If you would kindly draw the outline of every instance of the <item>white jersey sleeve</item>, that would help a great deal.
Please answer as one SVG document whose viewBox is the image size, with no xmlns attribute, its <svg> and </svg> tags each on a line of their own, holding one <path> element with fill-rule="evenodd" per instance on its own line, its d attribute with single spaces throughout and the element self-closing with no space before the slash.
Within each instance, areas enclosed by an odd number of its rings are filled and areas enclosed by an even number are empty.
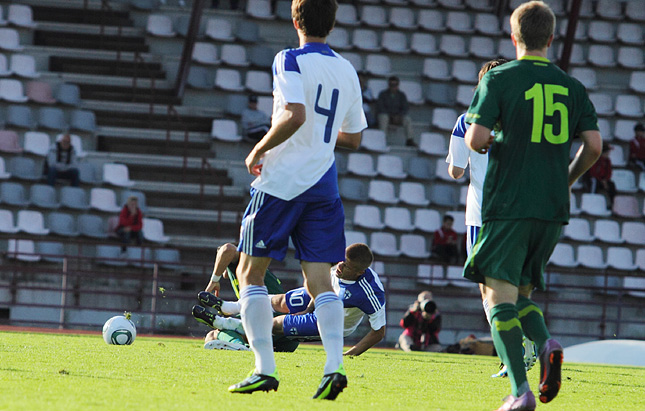
<svg viewBox="0 0 645 411">
<path fill-rule="evenodd" d="M 463 113 L 457 120 L 450 137 L 449 151 L 446 162 L 456 167 L 464 169 L 468 166 L 471 151 L 467 146 L 465 142 L 465 133 L 467 126 L 464 120 L 465 116 Z"/>
</svg>

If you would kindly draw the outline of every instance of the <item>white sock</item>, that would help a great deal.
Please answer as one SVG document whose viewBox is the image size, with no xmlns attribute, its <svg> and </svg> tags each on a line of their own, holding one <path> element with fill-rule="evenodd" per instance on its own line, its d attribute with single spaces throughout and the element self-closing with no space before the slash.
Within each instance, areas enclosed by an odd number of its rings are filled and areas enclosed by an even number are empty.
<svg viewBox="0 0 645 411">
<path fill-rule="evenodd" d="M 244 328 L 243 323 L 240 319 L 223 317 L 217 316 L 213 322 L 214 327 L 220 330 L 232 330 L 237 332 L 243 335 L 246 335 Z"/>
<path fill-rule="evenodd" d="M 240 290 L 240 312 L 247 339 L 255 355 L 255 369 L 257 373 L 267 375 L 274 373 L 276 368 L 273 350 L 272 331 L 272 314 L 271 305 L 268 298 L 267 287 L 251 285 Z"/>
<path fill-rule="evenodd" d="M 491 320 L 490 309 L 487 299 L 483 299 L 482 302 L 482 303 L 489 326 L 491 325 Z"/>
<path fill-rule="evenodd" d="M 327 356 L 326 363 L 324 369 L 324 374 L 329 374 L 337 371 L 337 370 L 342 363 L 343 345 L 344 318 L 343 303 L 334 292 L 325 292 L 318 295 L 315 299 L 315 311 L 319 333 Z"/>
<path fill-rule="evenodd" d="M 223 301 L 221 308 L 221 310 L 225 313 L 229 315 L 235 315 L 240 313 L 240 302 L 238 301 Z"/>
</svg>

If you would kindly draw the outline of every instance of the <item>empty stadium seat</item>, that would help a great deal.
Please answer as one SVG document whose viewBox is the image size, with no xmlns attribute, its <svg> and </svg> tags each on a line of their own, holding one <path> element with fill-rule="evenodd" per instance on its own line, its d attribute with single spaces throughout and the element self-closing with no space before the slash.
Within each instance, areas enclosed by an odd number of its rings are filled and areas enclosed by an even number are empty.
<svg viewBox="0 0 645 411">
<path fill-rule="evenodd" d="M 639 190 L 636 184 L 636 178 L 634 174 L 631 170 L 625 169 L 614 169 L 612 173 L 611 179 L 615 184 L 617 191 L 621 193 L 635 193 Z M 626 161 L 623 159 L 622 167 L 626 165 Z M 616 165 L 617 167 L 621 167 L 620 165 Z M 613 164 L 613 158 L 612 161 Z"/>
<path fill-rule="evenodd" d="M 576 67 L 571 70 L 571 76 L 577 79 L 589 90 L 596 90 L 598 87 L 597 78 L 595 70 L 591 68 L 581 67 Z"/>
<path fill-rule="evenodd" d="M 390 14 L 389 21 L 392 26 L 398 29 L 413 30 L 417 28 L 418 26 L 415 20 L 415 16 L 413 10 L 407 7 L 394 7 L 390 9 Z"/>
<path fill-rule="evenodd" d="M 470 34 L 474 32 L 473 22 L 469 13 L 463 12 L 452 11 L 447 13 L 446 18 L 446 26 L 448 30 L 456 33 L 465 34 Z"/>
<path fill-rule="evenodd" d="M 4 159 L 5 158 L 0 157 L 0 179 L 7 179 L 11 177 L 11 173 L 7 172 L 6 169 L 6 165 Z"/>
<path fill-rule="evenodd" d="M 397 241 L 395 235 L 391 233 L 383 232 L 375 232 L 370 235 L 370 243 L 369 245 L 372 250 L 374 254 L 381 256 L 390 257 L 399 257 L 401 253 L 397 246 Z"/>
<path fill-rule="evenodd" d="M 426 180 L 430 180 L 434 178 L 435 166 L 433 161 L 429 159 L 425 158 L 417 157 L 413 157 L 408 160 L 408 176 L 415 179 Z"/>
<path fill-rule="evenodd" d="M 57 201 L 56 190 L 51 186 L 44 184 L 35 184 L 30 187 L 30 203 L 38 207 L 52 209 L 56 209 L 60 207 L 60 203 Z"/>
<path fill-rule="evenodd" d="M 186 79 L 186 84 L 190 87 L 197 89 L 205 90 L 209 90 L 213 88 L 213 82 L 211 72 L 207 68 L 198 66 L 192 66 L 189 71 L 188 75 Z"/>
<path fill-rule="evenodd" d="M 41 104 L 55 104 L 56 100 L 53 95 L 53 92 L 49 83 L 41 81 L 31 81 L 26 84 L 25 91 L 27 98 L 31 101 Z"/>
<path fill-rule="evenodd" d="M 395 31 L 386 31 L 382 33 L 381 44 L 383 49 L 389 52 L 393 53 L 406 54 L 410 52 L 410 49 L 407 44 L 407 40 L 405 34 L 401 32 Z"/>
<path fill-rule="evenodd" d="M 494 14 L 490 13 L 476 13 L 475 20 L 473 25 L 476 32 L 483 34 L 487 36 L 498 36 L 502 34 L 502 30 L 501 30 L 498 16 Z"/>
<path fill-rule="evenodd" d="M 368 194 L 368 198 L 373 201 L 386 204 L 395 204 L 399 202 L 399 198 L 396 197 L 394 189 L 394 185 L 391 181 L 374 180 L 369 181 Z"/>
<path fill-rule="evenodd" d="M 44 241 L 40 241 L 36 246 L 37 252 L 44 261 L 59 263 L 63 262 L 65 252 L 63 243 L 58 242 Z"/>
<path fill-rule="evenodd" d="M 448 280 L 445 279 L 445 271 L 443 266 L 439 265 L 419 264 L 417 268 L 417 281 L 425 284 L 434 286 L 439 287 L 443 287 L 448 285 Z"/>
<path fill-rule="evenodd" d="M 24 134 L 24 151 L 28 153 L 34 154 L 40 156 L 45 156 L 48 154 L 51 144 L 50 139 L 48 134 L 40 132 L 29 131 Z"/>
<path fill-rule="evenodd" d="M 360 147 L 372 152 L 385 153 L 390 151 L 390 149 L 387 145 L 385 132 L 379 129 L 365 129 L 362 134 L 361 142 L 360 143 Z"/>
<path fill-rule="evenodd" d="M 212 124 L 211 133 L 211 137 L 215 138 L 222 141 L 233 142 L 238 142 L 242 140 L 242 136 L 238 134 L 237 123 L 231 120 L 223 119 L 215 119 Z"/>
<path fill-rule="evenodd" d="M 438 48 L 436 38 L 432 34 L 415 32 L 412 35 L 410 43 L 410 48 L 412 52 L 425 56 L 437 56 L 440 52 Z"/>
<path fill-rule="evenodd" d="M 425 207 L 429 205 L 430 201 L 427 199 L 424 186 L 420 183 L 410 182 L 402 182 L 400 185 L 400 190 L 399 197 L 401 201 L 407 204 L 416 206 Z"/>
<path fill-rule="evenodd" d="M 597 0 L 595 11 L 596 15 L 604 19 L 613 20 L 622 20 L 625 16 L 623 15 L 621 2 L 618 2 L 614 0 Z"/>
<path fill-rule="evenodd" d="M 246 52 L 246 48 L 244 46 L 237 44 L 226 44 L 221 47 L 220 57 L 222 63 L 228 65 L 240 67 L 248 67 L 250 63 L 247 58 Z"/>
<path fill-rule="evenodd" d="M 467 55 L 466 41 L 463 36 L 459 35 L 442 35 L 440 41 L 439 46 L 440 52 L 448 56 L 458 58 Z"/>
<path fill-rule="evenodd" d="M 405 231 L 411 231 L 415 228 L 412 224 L 412 220 L 410 212 L 407 208 L 401 207 L 385 207 L 384 220 L 385 226 L 389 228 L 394 230 Z"/>
<path fill-rule="evenodd" d="M 377 157 L 377 173 L 381 175 L 389 178 L 398 179 L 403 179 L 407 177 L 407 173 L 404 171 L 403 164 L 401 157 L 393 155 L 382 154 Z"/>
<path fill-rule="evenodd" d="M 591 228 L 588 220 L 583 218 L 572 218 L 569 220 L 569 224 L 565 225 L 563 230 L 563 234 L 565 238 L 569 238 L 573 240 L 585 242 L 591 242 L 594 238 L 591 233 Z"/>
<path fill-rule="evenodd" d="M 143 217 L 143 236 L 146 240 L 158 243 L 167 243 L 170 239 L 170 237 L 166 236 L 164 232 L 163 222 L 159 219 L 147 218 Z"/>
<path fill-rule="evenodd" d="M 66 213 L 55 212 L 50 214 L 47 219 L 49 230 L 54 234 L 69 237 L 76 237 L 80 235 L 79 231 L 76 227 L 76 222 L 75 218 L 71 215 Z"/>
<path fill-rule="evenodd" d="M 163 248 L 158 248 L 154 250 L 154 259 L 160 267 L 172 269 L 181 269 L 180 260 L 180 254 L 179 250 L 175 249 Z"/>
<path fill-rule="evenodd" d="M 82 188 L 66 186 L 61 188 L 60 193 L 60 198 L 61 206 L 74 209 L 81 210 L 88 210 L 90 207 L 86 192 Z"/>
<path fill-rule="evenodd" d="M 634 259 L 632 251 L 628 248 L 624 247 L 609 247 L 607 250 L 607 266 L 616 269 L 626 271 L 633 271 L 638 267 L 633 263 Z"/>
<path fill-rule="evenodd" d="M 432 120 L 432 126 L 442 130 L 448 131 L 452 131 L 453 128 L 458 116 L 457 112 L 453 109 L 449 108 L 442 108 L 441 107 L 433 109 Z"/>
<path fill-rule="evenodd" d="M 44 221 L 44 217 L 42 213 L 38 211 L 24 210 L 19 210 L 17 216 L 17 226 L 20 231 L 25 232 L 29 234 L 40 235 L 45 235 L 49 234 L 49 229 L 45 228 Z"/>
<path fill-rule="evenodd" d="M 163 37 L 173 37 L 177 34 L 174 30 L 173 25 L 171 18 L 165 15 L 159 14 L 152 14 L 148 16 L 146 28 L 146 32 L 154 36 Z"/>
<path fill-rule="evenodd" d="M 635 71 L 630 74 L 629 88 L 633 91 L 639 93 L 645 93 L 645 72 L 641 71 L 637 72 Z"/>
<path fill-rule="evenodd" d="M 491 59 L 497 56 L 497 45 L 493 38 L 489 37 L 480 37 L 476 36 L 471 38 L 469 44 L 468 53 L 472 56 L 482 58 Z"/>
<path fill-rule="evenodd" d="M 343 200 L 347 200 L 358 201 L 363 202 L 368 194 L 368 190 L 366 184 L 362 181 L 357 179 L 349 178 L 344 178 L 339 181 L 339 192 Z"/>
<path fill-rule="evenodd" d="M 129 175 L 128 167 L 124 164 L 110 163 L 105 163 L 103 166 L 103 181 L 106 183 L 121 187 L 132 187 L 135 183 L 134 181 L 130 180 Z"/>
<path fill-rule="evenodd" d="M 638 204 L 638 200 L 635 196 L 631 195 L 618 195 L 614 197 L 614 202 L 612 208 L 613 213 L 620 217 L 629 218 L 641 218 L 642 214 Z"/>
<path fill-rule="evenodd" d="M 92 188 L 90 191 L 90 207 L 102 211 L 115 213 L 120 211 L 121 207 L 117 203 L 117 199 L 116 194 L 113 189 L 103 188 Z"/>
<path fill-rule="evenodd" d="M 96 185 L 102 183 L 101 178 L 96 167 L 93 163 L 89 162 L 81 162 L 78 164 L 79 174 L 79 180 L 83 183 L 92 185 Z"/>
<path fill-rule="evenodd" d="M 568 244 L 558 243 L 555 248 L 549 260 L 549 263 L 557 266 L 570 268 L 577 267 L 579 264 L 577 260 L 575 259 L 574 254 L 573 246 Z"/>
<path fill-rule="evenodd" d="M 456 102 L 465 107 L 469 107 L 470 104 L 474 95 L 474 91 L 472 85 L 468 85 L 460 84 L 457 89 Z"/>
<path fill-rule="evenodd" d="M 271 76 L 268 72 L 255 70 L 251 70 L 246 73 L 245 88 L 249 91 L 259 94 L 271 94 L 273 89 Z"/>
<path fill-rule="evenodd" d="M 235 91 L 240 92 L 244 90 L 244 87 L 242 86 L 240 73 L 236 70 L 232 69 L 217 69 L 215 77 L 215 86 L 224 90 L 231 91 Z"/>
<path fill-rule="evenodd" d="M 642 48 L 636 47 L 619 47 L 617 55 L 616 60 L 619 65 L 625 68 L 635 70 L 641 70 L 645 68 L 645 63 Z"/>
<path fill-rule="evenodd" d="M 623 242 L 620 233 L 620 226 L 618 222 L 614 220 L 610 220 L 600 219 L 595 222 L 594 227 L 594 235 L 595 239 L 605 242 L 610 243 L 618 244 Z"/>
<path fill-rule="evenodd" d="M 628 244 L 641 245 L 645 245 L 645 223 L 633 221 L 627 221 L 622 224 L 621 238 Z"/>
<path fill-rule="evenodd" d="M 624 117 L 634 118 L 639 119 L 643 118 L 644 114 L 643 109 L 643 105 L 639 96 L 621 94 L 617 96 L 615 104 L 615 109 L 617 114 Z"/>
<path fill-rule="evenodd" d="M 430 197 L 431 203 L 442 206 L 451 208 L 458 206 L 458 193 L 453 185 L 443 184 L 433 184 L 430 190 Z"/>
<path fill-rule="evenodd" d="M 22 84 L 19 80 L 11 79 L 0 79 L 0 98 L 6 101 L 18 103 L 24 103 L 28 101 L 28 97 L 24 93 Z"/>
<path fill-rule="evenodd" d="M 246 6 L 246 13 L 249 17 L 264 20 L 272 20 L 276 17 L 272 11 L 272 2 L 268 0 L 248 0 Z"/>
<path fill-rule="evenodd" d="M 15 226 L 14 222 L 13 213 L 8 210 L 0 209 L 0 232 L 5 233 L 16 233 L 20 230 Z"/>
<path fill-rule="evenodd" d="M 405 256 L 413 258 L 426 259 L 431 256 L 427 246 L 425 237 L 421 235 L 415 234 L 402 234 L 400 241 L 400 246 L 401 254 Z"/>
<path fill-rule="evenodd" d="M 6 77 L 12 75 L 12 71 L 9 68 L 9 66 L 7 58 L 5 55 L 0 53 L 0 77 Z"/>
<path fill-rule="evenodd" d="M 13 182 L 3 182 L 0 186 L 0 196 L 3 204 L 8 204 L 13 206 L 24 207 L 30 204 L 26 196 L 25 189 L 21 184 Z"/>
<path fill-rule="evenodd" d="M 598 115 L 611 116 L 615 115 L 614 104 L 612 98 L 609 94 L 598 92 L 589 93 L 589 97 L 593 104 L 596 111 Z"/>
<path fill-rule="evenodd" d="M 41 257 L 36 253 L 34 241 L 30 240 L 14 239 L 9 239 L 8 244 L 7 257 L 13 259 L 29 262 L 35 262 L 40 261 Z"/>
<path fill-rule="evenodd" d="M 21 27 L 32 29 L 36 27 L 37 23 L 33 19 L 33 14 L 31 6 L 27 5 L 14 4 L 10 4 L 8 8 L 7 17 L 7 21 L 11 24 Z"/>
<path fill-rule="evenodd" d="M 604 259 L 601 247 L 596 246 L 592 245 L 580 245 L 577 250 L 577 260 L 578 264 L 584 267 L 596 269 L 603 269 L 607 267 L 607 264 Z"/>
<path fill-rule="evenodd" d="M 372 51 L 376 52 L 381 50 L 381 46 L 376 32 L 372 30 L 366 29 L 356 29 L 352 35 L 352 45 L 360 50 L 367 51 Z"/>
<path fill-rule="evenodd" d="M 423 29 L 428 31 L 439 32 L 444 32 L 446 28 L 444 15 L 441 11 L 437 10 L 431 10 L 423 9 L 425 10 L 420 10 L 418 15 L 417 20 L 419 27 Z"/>
<path fill-rule="evenodd" d="M 445 59 L 433 58 L 428 58 L 424 60 L 422 74 L 426 77 L 433 80 L 446 81 L 451 80 L 452 78 L 448 64 L 448 63 Z"/>
<path fill-rule="evenodd" d="M 333 50 L 350 50 L 353 46 L 349 38 L 349 34 L 347 30 L 341 27 L 335 27 L 333 31 L 329 35 L 327 38 L 327 42 Z"/>
<path fill-rule="evenodd" d="M 126 257 L 124 257 L 128 260 L 128 265 L 138 267 L 142 267 L 149 268 L 153 267 L 152 259 L 152 251 L 150 248 L 138 247 L 128 247 L 126 251 Z"/>
<path fill-rule="evenodd" d="M 105 245 L 97 245 L 96 250 L 96 255 L 97 261 L 101 264 L 112 266 L 126 266 L 127 262 L 124 260 L 122 258 L 121 248 L 119 246 Z"/>
<path fill-rule="evenodd" d="M 234 41 L 233 28 L 231 24 L 228 20 L 224 19 L 214 18 L 209 18 L 206 24 L 206 30 L 205 32 L 206 36 L 214 40 L 225 41 Z"/>
<path fill-rule="evenodd" d="M 603 21 L 590 21 L 588 28 L 588 35 L 591 40 L 595 42 L 606 43 L 612 43 L 616 41 L 616 26 L 614 23 Z"/>
<path fill-rule="evenodd" d="M 44 107 L 39 109 L 38 114 L 38 123 L 39 127 L 49 129 L 55 130 L 64 131 L 68 129 L 68 124 L 65 119 L 64 112 L 60 108 L 52 107 Z"/>
<path fill-rule="evenodd" d="M 5 130 L 0 130 L 0 151 L 4 152 L 13 153 L 19 153 L 23 152 L 23 148 L 19 145 L 19 138 L 17 133 L 13 131 Z"/>
<path fill-rule="evenodd" d="M 367 5 L 362 7 L 361 14 L 361 23 L 371 27 L 384 28 L 388 27 L 387 15 L 384 7 L 376 5 Z"/>
<path fill-rule="evenodd" d="M 78 217 L 78 228 L 81 235 L 92 238 L 99 239 L 104 239 L 109 238 L 102 218 L 96 215 L 90 214 L 83 214 Z"/>
<path fill-rule="evenodd" d="M 441 216 L 437 210 L 429 209 L 416 209 L 414 213 L 414 228 L 427 233 L 432 233 L 441 227 Z"/>
<path fill-rule="evenodd" d="M 19 76 L 32 79 L 40 77 L 40 73 L 36 69 L 36 63 L 34 58 L 32 55 L 24 54 L 15 54 L 11 56 L 10 69 L 13 73 Z"/>
<path fill-rule="evenodd" d="M 601 194 L 589 193 L 583 193 L 581 199 L 581 203 L 580 205 L 581 211 L 587 214 L 595 216 L 607 216 L 611 215 L 611 211 L 607 209 L 607 202 L 605 196 Z"/>
<path fill-rule="evenodd" d="M 477 66 L 474 61 L 468 60 L 463 60 L 459 59 L 453 61 L 452 70 L 451 74 L 453 78 L 462 83 L 475 84 L 478 82 L 478 72 L 479 70 Z"/>
<path fill-rule="evenodd" d="M 380 230 L 386 227 L 381 218 L 380 210 L 377 206 L 369 205 L 357 205 L 354 210 L 353 222 L 354 226 L 358 227 L 362 227 L 371 229 Z"/>
<path fill-rule="evenodd" d="M 645 249 L 640 249 L 636 250 L 635 263 L 640 270 L 645 271 Z"/>
<path fill-rule="evenodd" d="M 25 48 L 20 43 L 20 39 L 18 33 L 15 29 L 11 28 L 0 28 L 0 49 L 11 51 L 21 51 Z"/>
<path fill-rule="evenodd" d="M 236 26 L 234 35 L 237 40 L 248 43 L 256 43 L 260 41 L 259 30 L 259 25 L 252 21 L 240 20 Z"/>
<path fill-rule="evenodd" d="M 55 94 L 55 98 L 59 103 L 72 106 L 78 106 L 81 100 L 80 97 L 80 90 L 79 86 L 75 84 L 70 84 L 64 83 L 57 86 Z"/>
<path fill-rule="evenodd" d="M 346 244 L 349 245 L 358 243 L 367 244 L 367 238 L 365 234 L 361 232 L 357 231 L 346 231 L 345 234 Z"/>
<path fill-rule="evenodd" d="M 340 3 L 338 7 L 336 14 L 336 23 L 340 25 L 353 26 L 358 26 L 360 23 L 357 18 L 357 14 L 356 9 L 353 4 L 348 4 Z"/>
<path fill-rule="evenodd" d="M 8 168 L 11 173 L 14 177 L 24 180 L 33 181 L 39 181 L 42 176 L 42 167 L 38 167 L 33 159 L 25 157 L 14 157 L 9 160 Z"/>
<path fill-rule="evenodd" d="M 372 156 L 368 154 L 358 153 L 350 153 L 348 157 L 347 167 L 347 171 L 354 174 L 369 177 L 373 177 L 377 175 L 377 173 L 374 167 L 374 162 Z"/>
</svg>

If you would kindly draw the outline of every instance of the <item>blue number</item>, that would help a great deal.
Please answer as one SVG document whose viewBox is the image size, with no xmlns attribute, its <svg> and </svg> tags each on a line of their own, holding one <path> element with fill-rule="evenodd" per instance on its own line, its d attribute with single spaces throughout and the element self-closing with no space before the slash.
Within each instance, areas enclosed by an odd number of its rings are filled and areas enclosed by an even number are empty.
<svg viewBox="0 0 645 411">
<path fill-rule="evenodd" d="M 319 101 L 322 91 L 322 86 L 320 83 L 318 86 L 317 95 L 315 103 L 315 112 L 323 115 L 327 117 L 327 121 L 325 127 L 324 143 L 329 143 L 331 140 L 331 135 L 338 101 L 339 91 L 338 89 L 333 89 L 331 103 L 329 109 L 326 109 L 319 106 Z"/>
</svg>

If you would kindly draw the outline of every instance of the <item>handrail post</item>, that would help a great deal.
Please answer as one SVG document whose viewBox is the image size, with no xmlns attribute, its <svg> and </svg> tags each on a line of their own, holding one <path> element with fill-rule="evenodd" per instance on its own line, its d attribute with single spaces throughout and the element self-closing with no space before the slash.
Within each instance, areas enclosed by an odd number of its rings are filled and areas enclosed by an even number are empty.
<svg viewBox="0 0 645 411">
<path fill-rule="evenodd" d="M 67 289 L 67 284 L 68 262 L 68 258 L 64 256 L 63 261 L 62 275 L 61 294 L 61 306 L 59 320 L 59 329 L 61 330 L 64 328 L 65 314 L 66 299 Z"/>
<path fill-rule="evenodd" d="M 183 97 L 186 81 L 190 67 L 191 59 L 196 38 L 198 34 L 201 18 L 204 6 L 205 0 L 193 0 L 192 12 L 188 31 L 185 40 L 175 86 L 175 96 L 179 97 Z"/>
<path fill-rule="evenodd" d="M 156 324 L 156 302 L 157 298 L 158 280 L 158 264 L 156 261 L 153 266 L 153 277 L 152 288 L 151 311 L 151 331 L 154 335 Z"/>
</svg>

